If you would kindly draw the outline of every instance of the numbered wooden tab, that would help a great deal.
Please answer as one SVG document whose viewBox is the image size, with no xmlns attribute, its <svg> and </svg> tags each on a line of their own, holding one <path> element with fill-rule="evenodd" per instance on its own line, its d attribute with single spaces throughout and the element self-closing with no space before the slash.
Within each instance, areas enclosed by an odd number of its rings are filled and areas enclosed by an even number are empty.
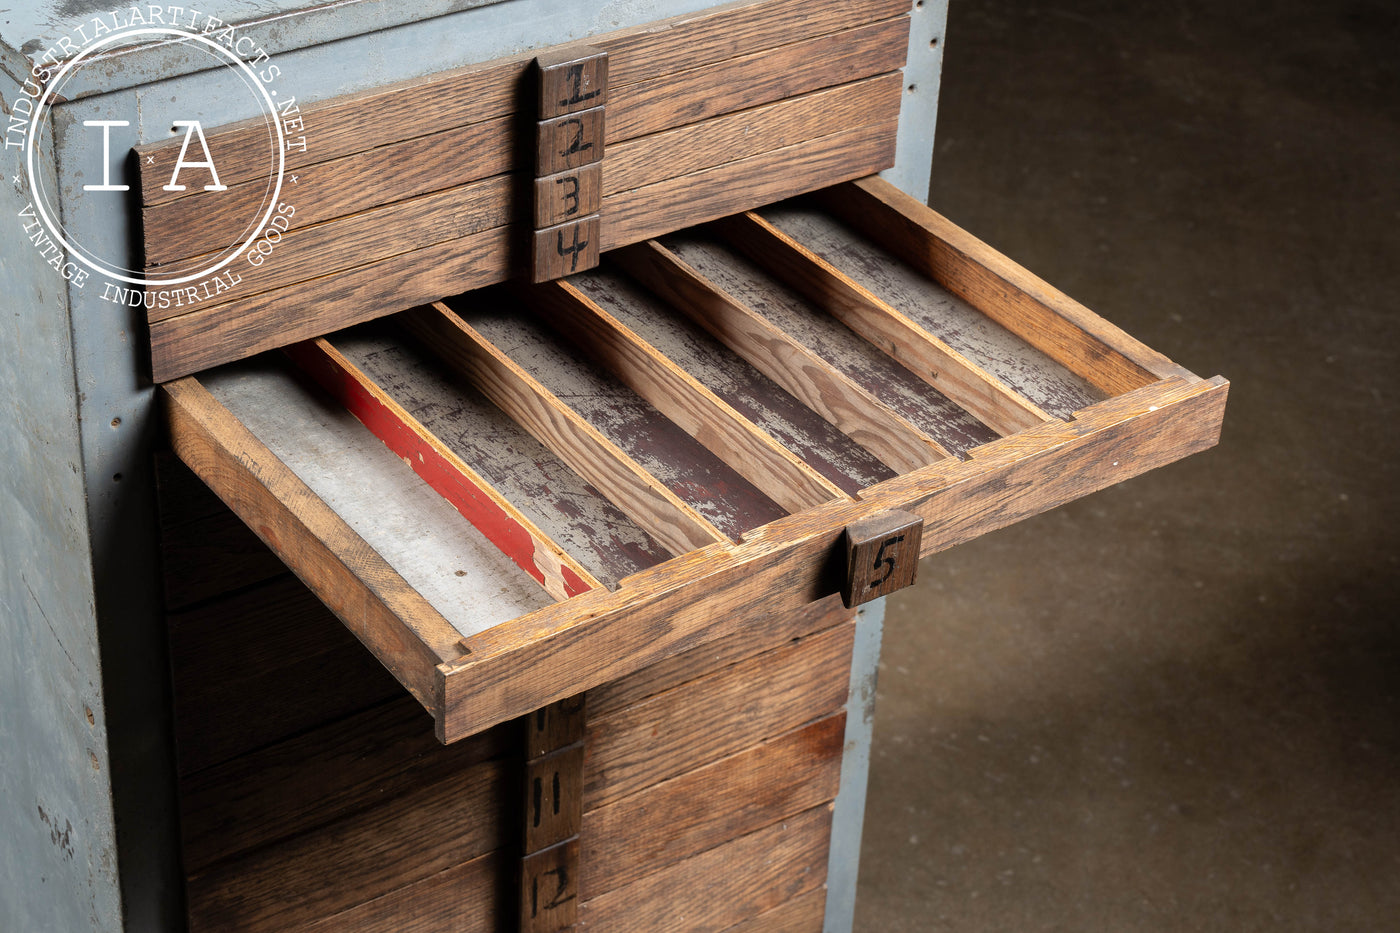
<svg viewBox="0 0 1400 933">
<path fill-rule="evenodd" d="M 545 53 L 536 58 L 539 91 L 537 111 L 540 118 L 544 119 L 601 106 L 606 103 L 608 66 L 607 52 L 598 49 L 576 47 Z"/>
<path fill-rule="evenodd" d="M 540 709 L 526 719 L 526 760 L 538 758 L 581 741 L 585 738 L 585 694 L 579 694 Z"/>
<path fill-rule="evenodd" d="M 560 278 L 598 265 L 601 234 L 601 218 L 596 215 L 535 231 L 532 254 L 532 281 L 538 283 Z"/>
<path fill-rule="evenodd" d="M 603 160 L 605 114 L 604 107 L 597 108 L 540 121 L 536 125 L 536 177 L 551 175 Z"/>
<path fill-rule="evenodd" d="M 595 163 L 583 167 L 535 179 L 535 209 L 534 226 L 538 229 L 598 213 L 601 205 L 602 171 L 601 163 Z"/>
<path fill-rule="evenodd" d="M 578 881 L 580 858 L 580 844 L 576 838 L 567 842 L 526 856 L 522 861 L 520 924 L 520 933 L 553 933 L 570 928 L 577 921 Z"/>
<path fill-rule="evenodd" d="M 523 841 L 524 851 L 530 853 L 556 844 L 577 834 L 582 818 L 583 774 L 583 745 L 579 744 L 526 763 L 526 818 Z"/>
<path fill-rule="evenodd" d="M 898 590 L 914 582 L 918 563 L 923 521 L 921 517 L 907 512 L 890 510 L 881 512 L 847 526 L 845 530 L 848 565 L 841 597 L 848 609 Z"/>
</svg>

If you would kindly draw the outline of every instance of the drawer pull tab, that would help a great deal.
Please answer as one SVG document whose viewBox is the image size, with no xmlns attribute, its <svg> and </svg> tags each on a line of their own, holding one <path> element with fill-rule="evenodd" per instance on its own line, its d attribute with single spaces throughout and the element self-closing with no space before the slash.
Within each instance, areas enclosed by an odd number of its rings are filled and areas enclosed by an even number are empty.
<svg viewBox="0 0 1400 933">
<path fill-rule="evenodd" d="M 911 585 L 915 581 L 922 534 L 923 518 L 908 512 L 887 509 L 845 526 L 847 569 L 842 590 L 843 602 L 848 609 Z"/>
</svg>

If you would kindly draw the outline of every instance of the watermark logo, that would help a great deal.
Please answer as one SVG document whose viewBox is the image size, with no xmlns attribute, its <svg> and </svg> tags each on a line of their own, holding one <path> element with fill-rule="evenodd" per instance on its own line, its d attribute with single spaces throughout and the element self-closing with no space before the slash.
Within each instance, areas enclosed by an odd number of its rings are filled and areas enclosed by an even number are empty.
<svg viewBox="0 0 1400 933">
<path fill-rule="evenodd" d="M 57 272 L 79 289 L 100 280 L 103 298 L 126 306 L 183 307 L 212 299 L 240 284 L 244 273 L 261 266 L 289 226 L 296 208 L 282 200 L 287 154 L 306 150 L 305 127 L 294 96 L 277 87 L 281 69 L 255 39 L 218 19 L 188 7 L 147 5 L 111 11 L 77 24 L 40 54 L 9 114 L 4 137 L 5 149 L 20 148 L 32 197 L 18 216 L 27 238 Z M 55 106 L 76 95 L 110 64 L 114 54 L 136 45 L 175 45 L 183 56 L 210 60 L 196 63 L 197 78 L 175 83 L 184 96 L 161 99 L 161 112 L 170 115 L 159 167 L 149 145 L 139 155 L 132 146 L 150 133 L 141 113 L 100 112 L 104 101 L 132 101 L 130 96 L 107 95 L 80 102 L 82 119 L 63 120 L 63 133 L 86 135 L 65 141 L 65 155 L 81 154 L 80 165 L 63 165 L 65 176 L 76 169 L 84 184 L 50 184 Z M 220 218 L 218 229 L 233 231 L 219 243 L 183 251 L 177 243 L 159 263 L 135 267 L 126 238 L 91 234 L 93 216 L 115 211 L 124 217 L 155 200 L 168 203 L 185 198 L 199 198 L 182 204 Z M 236 152 L 220 152 L 219 138 L 199 116 L 210 103 L 262 114 L 261 131 L 240 133 Z M 100 199 L 90 206 L 73 203 L 77 199 Z"/>
</svg>

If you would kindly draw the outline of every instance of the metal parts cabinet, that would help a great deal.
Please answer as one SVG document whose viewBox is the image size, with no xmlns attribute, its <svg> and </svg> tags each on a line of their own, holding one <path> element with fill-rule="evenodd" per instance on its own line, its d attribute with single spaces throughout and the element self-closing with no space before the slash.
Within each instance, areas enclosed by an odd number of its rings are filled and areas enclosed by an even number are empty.
<svg viewBox="0 0 1400 933">
<path fill-rule="evenodd" d="M 1214 444 L 1227 385 L 1188 374 L 924 208 L 944 7 L 931 1 L 568 4 L 547 0 L 396 5 L 365 1 L 322 6 L 224 3 L 212 11 L 143 7 L 144 44 L 92 57 L 44 113 L 36 159 L 5 148 L 5 272 L 4 617 L 0 630 L 0 879 L 6 930 L 562 928 L 836 930 L 850 923 L 879 608 L 847 609 L 908 578 L 916 558 Z M 6 14 L 0 93 L 11 128 L 44 101 L 28 74 L 133 17 L 65 3 Z M 637 436 L 669 429 L 685 466 L 717 458 L 707 487 L 653 465 Z M 269 196 L 254 145 L 271 126 L 283 186 Z M 270 205 L 250 229 L 221 213 L 225 191 Z M 180 264 L 226 251 L 244 262 L 194 284 Z M 106 257 L 147 280 L 86 274 L 72 254 Z M 178 172 L 218 165 L 203 193 L 179 187 Z M 32 205 L 46 193 L 63 208 L 43 225 Z M 219 38 L 255 71 L 224 68 Z"/>
</svg>

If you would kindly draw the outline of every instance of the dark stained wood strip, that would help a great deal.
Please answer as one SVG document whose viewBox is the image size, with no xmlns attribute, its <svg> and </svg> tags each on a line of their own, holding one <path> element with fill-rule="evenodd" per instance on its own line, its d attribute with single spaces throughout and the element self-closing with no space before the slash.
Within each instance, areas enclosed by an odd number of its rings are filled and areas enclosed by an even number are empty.
<svg viewBox="0 0 1400 933">
<path fill-rule="evenodd" d="M 900 17 L 758 52 L 646 82 L 611 89 L 606 136 L 608 143 L 631 139 L 724 114 L 804 94 L 811 91 L 898 70 L 905 62 L 909 26 L 908 17 Z"/>
<path fill-rule="evenodd" d="M 896 124 L 903 86 L 902 75 L 896 72 L 821 90 L 609 145 L 603 180 L 604 195 L 651 184 L 803 142 L 816 146 L 822 137 L 856 127 Z"/>
<path fill-rule="evenodd" d="M 311 132 L 310 145 L 287 153 L 286 167 L 299 170 L 330 160 L 509 115 L 515 111 L 521 85 L 536 53 L 470 65 L 428 77 L 407 80 L 360 94 L 297 104 L 299 116 Z M 770 0 L 758 3 L 737 3 L 597 37 L 587 43 L 609 53 L 610 84 L 621 87 L 874 22 L 899 18 L 908 11 L 904 0 L 860 0 L 854 1 Z M 261 117 L 206 131 L 211 150 L 217 152 L 221 182 L 231 187 L 267 175 L 266 120 Z M 137 147 L 143 206 L 180 198 L 178 193 L 161 191 L 171 174 L 182 139 L 177 138 Z M 384 121 L 380 114 L 393 112 L 396 119 Z"/>
<path fill-rule="evenodd" d="M 847 222 L 1042 351 L 1109 394 L 1123 393 L 1169 377 L 1190 378 L 1189 372 L 1149 348 L 888 183 L 878 179 L 868 179 L 824 193 L 821 203 Z"/>
<path fill-rule="evenodd" d="M 404 689 L 307 587 L 288 574 L 268 582 L 243 589 L 169 617 L 177 763 L 181 775 L 193 773 L 404 694 Z"/>
<path fill-rule="evenodd" d="M 292 360 L 392 450 L 507 556 L 556 599 L 566 599 L 600 585 L 582 566 L 340 352 L 324 338 L 291 346 L 286 350 Z"/>
<path fill-rule="evenodd" d="M 490 324 L 493 314 L 509 321 L 509 313 L 491 304 L 491 296 L 477 295 L 455 305 L 471 318 L 470 324 L 444 303 L 416 310 L 399 318 L 403 325 L 577 472 L 600 490 L 662 545 L 677 555 L 727 539 L 720 532 L 572 407 L 563 403 L 549 388 L 515 362 L 509 354 L 513 339 L 507 331 L 504 349 L 472 325 Z"/>
<path fill-rule="evenodd" d="M 462 381 L 443 362 L 405 334 L 372 324 L 333 336 L 334 344 L 431 432 L 470 465 L 550 537 L 582 563 L 592 576 L 611 587 L 628 575 L 667 560 L 671 556 L 608 499 L 478 391 Z"/>
<path fill-rule="evenodd" d="M 803 244 L 756 213 L 748 212 L 717 223 L 727 241 L 866 340 L 1003 436 L 1049 420 L 1050 416 L 992 375 L 888 304 Z"/>
<path fill-rule="evenodd" d="M 181 521 L 178 510 L 168 502 L 164 491 L 159 495 L 162 574 L 166 611 L 177 611 L 235 590 L 287 574 L 287 568 L 240 519 L 204 490 L 219 507 L 215 514 Z"/>
<path fill-rule="evenodd" d="M 476 763 L 512 752 L 512 729 L 502 726 L 445 748 L 435 740 L 429 719 L 418 704 L 400 692 L 393 700 L 185 777 L 181 782 L 182 863 L 187 874 L 200 874 L 214 863 L 330 824 L 350 814 L 381 804 L 422 784 L 437 782 Z"/>
<path fill-rule="evenodd" d="M 217 304 L 251 303 L 263 294 L 428 247 L 456 241 L 460 249 L 471 249 L 477 242 L 466 238 L 488 234 L 510 223 L 517 213 L 513 180 L 508 176 L 498 176 L 447 190 L 375 208 L 309 226 L 294 227 L 280 236 L 273 250 L 254 265 L 244 256 L 232 266 L 240 281 L 217 296 Z M 172 300 L 164 309 L 157 304 L 147 312 L 152 323 L 217 305 L 177 304 Z"/>
<path fill-rule="evenodd" d="M 504 281 L 509 273 L 510 229 L 501 227 L 482 233 L 363 265 L 348 273 L 334 273 L 241 301 L 209 307 L 150 325 L 153 379 L 161 382 L 329 332 L 458 292 Z"/>
<path fill-rule="evenodd" d="M 729 928 L 724 933 L 818 933 L 822 930 L 826 911 L 826 890 L 824 888 L 800 894 L 780 906 L 766 911 L 748 920 Z"/>
<path fill-rule="evenodd" d="M 639 879 L 669 865 L 835 798 L 838 787 L 846 716 L 843 711 L 585 814 L 581 836 L 584 842 L 579 893 L 585 900 Z"/>
<path fill-rule="evenodd" d="M 514 871 L 506 852 L 498 850 L 306 925 L 292 928 L 288 933 L 438 933 L 445 929 L 480 930 L 484 931 L 508 929 L 514 914 Z"/>
<path fill-rule="evenodd" d="M 714 393 L 846 493 L 854 495 L 866 487 L 893 476 L 894 472 L 759 370 L 684 314 L 670 307 L 629 278 L 605 267 L 570 279 L 572 285 L 635 332 Z"/>
<path fill-rule="evenodd" d="M 573 416 L 581 419 L 634 462 L 679 501 L 686 504 L 730 540 L 788 513 L 614 376 L 578 356 L 576 346 L 532 315 L 520 315 L 507 305 L 483 296 L 452 300 L 452 306 L 461 310 L 471 325 L 519 367 L 531 374 L 555 398 L 566 399 Z"/>
<path fill-rule="evenodd" d="M 587 928 L 620 933 L 718 933 L 802 894 L 821 889 L 825 881 L 831 810 L 827 804 L 715 848 L 581 904 L 580 919 Z M 647 904 L 649 909 L 637 910 L 637 904 Z"/>
<path fill-rule="evenodd" d="M 402 140 L 296 169 L 296 182 L 286 181 L 279 200 L 294 206 L 293 229 L 349 216 L 391 203 L 466 185 L 511 171 L 516 157 L 518 120 L 503 117 Z M 148 204 L 141 209 L 146 272 L 161 275 L 166 264 L 223 249 L 247 236 L 243 226 L 271 193 L 263 177 L 231 185 L 218 196 L 185 198 Z M 460 158 L 461 153 L 471 153 L 471 159 Z M 413 165 L 413 171 L 404 171 L 406 163 Z"/>
<path fill-rule="evenodd" d="M 841 490 L 737 411 L 568 281 L 520 291 L 521 296 L 565 339 L 608 370 L 769 497 L 791 513 L 844 496 Z"/>
<path fill-rule="evenodd" d="M 774 48 L 824 34 L 838 32 L 864 24 L 905 16 L 910 9 L 906 0 L 846 0 L 842 2 L 813 2 L 809 0 L 772 0 L 760 3 L 735 3 L 680 16 L 594 40 L 610 54 L 610 83 L 614 88 L 643 82 L 663 75 L 697 68 L 706 64 L 730 60 L 758 50 Z"/>
<path fill-rule="evenodd" d="M 773 278 L 769 273 L 725 245 L 689 234 L 666 237 L 661 241 L 672 252 L 735 299 L 762 316 L 891 407 L 947 449 L 957 454 L 997 438 L 997 434 L 895 361 L 789 287 Z"/>
<path fill-rule="evenodd" d="M 615 680 L 602 684 L 588 692 L 590 714 L 599 717 L 703 676 L 746 660 L 760 653 L 847 622 L 854 618 L 853 612 L 844 608 L 836 595 L 766 619 L 764 625 L 746 628 L 728 637 L 699 646 Z"/>
<path fill-rule="evenodd" d="M 518 765 L 496 759 L 471 766 L 430 784 L 418 784 L 396 798 L 321 828 L 220 863 L 205 872 L 191 876 L 187 883 L 190 929 L 196 933 L 207 930 L 280 931 L 342 911 L 502 847 L 509 837 L 506 819 Z M 334 883 L 327 883 L 328 872 L 334 875 Z"/>
<path fill-rule="evenodd" d="M 829 214 L 800 199 L 760 210 L 759 214 L 909 317 L 930 334 L 934 334 L 1000 378 L 1007 385 L 1055 417 L 1068 419 L 1073 412 L 1104 399 L 1104 393 L 924 274 Z"/>
<path fill-rule="evenodd" d="M 811 144 L 803 143 L 643 187 L 619 192 L 604 197 L 602 249 L 607 251 L 804 192 L 870 174 L 894 165 L 895 126 L 882 124 L 835 133 Z"/>
<path fill-rule="evenodd" d="M 711 334 L 802 403 L 897 472 L 911 471 L 950 456 L 944 448 L 880 399 L 842 373 L 797 340 L 733 297 L 655 240 L 613 253 L 612 261 Z"/>
<path fill-rule="evenodd" d="M 613 712 L 591 717 L 588 726 L 589 755 L 585 775 L 585 810 L 590 811 L 726 755 L 733 754 L 841 708 L 846 703 L 854 625 L 841 625 L 754 657 Z M 669 723 L 661 734 L 653 735 L 652 723 Z"/>
</svg>

